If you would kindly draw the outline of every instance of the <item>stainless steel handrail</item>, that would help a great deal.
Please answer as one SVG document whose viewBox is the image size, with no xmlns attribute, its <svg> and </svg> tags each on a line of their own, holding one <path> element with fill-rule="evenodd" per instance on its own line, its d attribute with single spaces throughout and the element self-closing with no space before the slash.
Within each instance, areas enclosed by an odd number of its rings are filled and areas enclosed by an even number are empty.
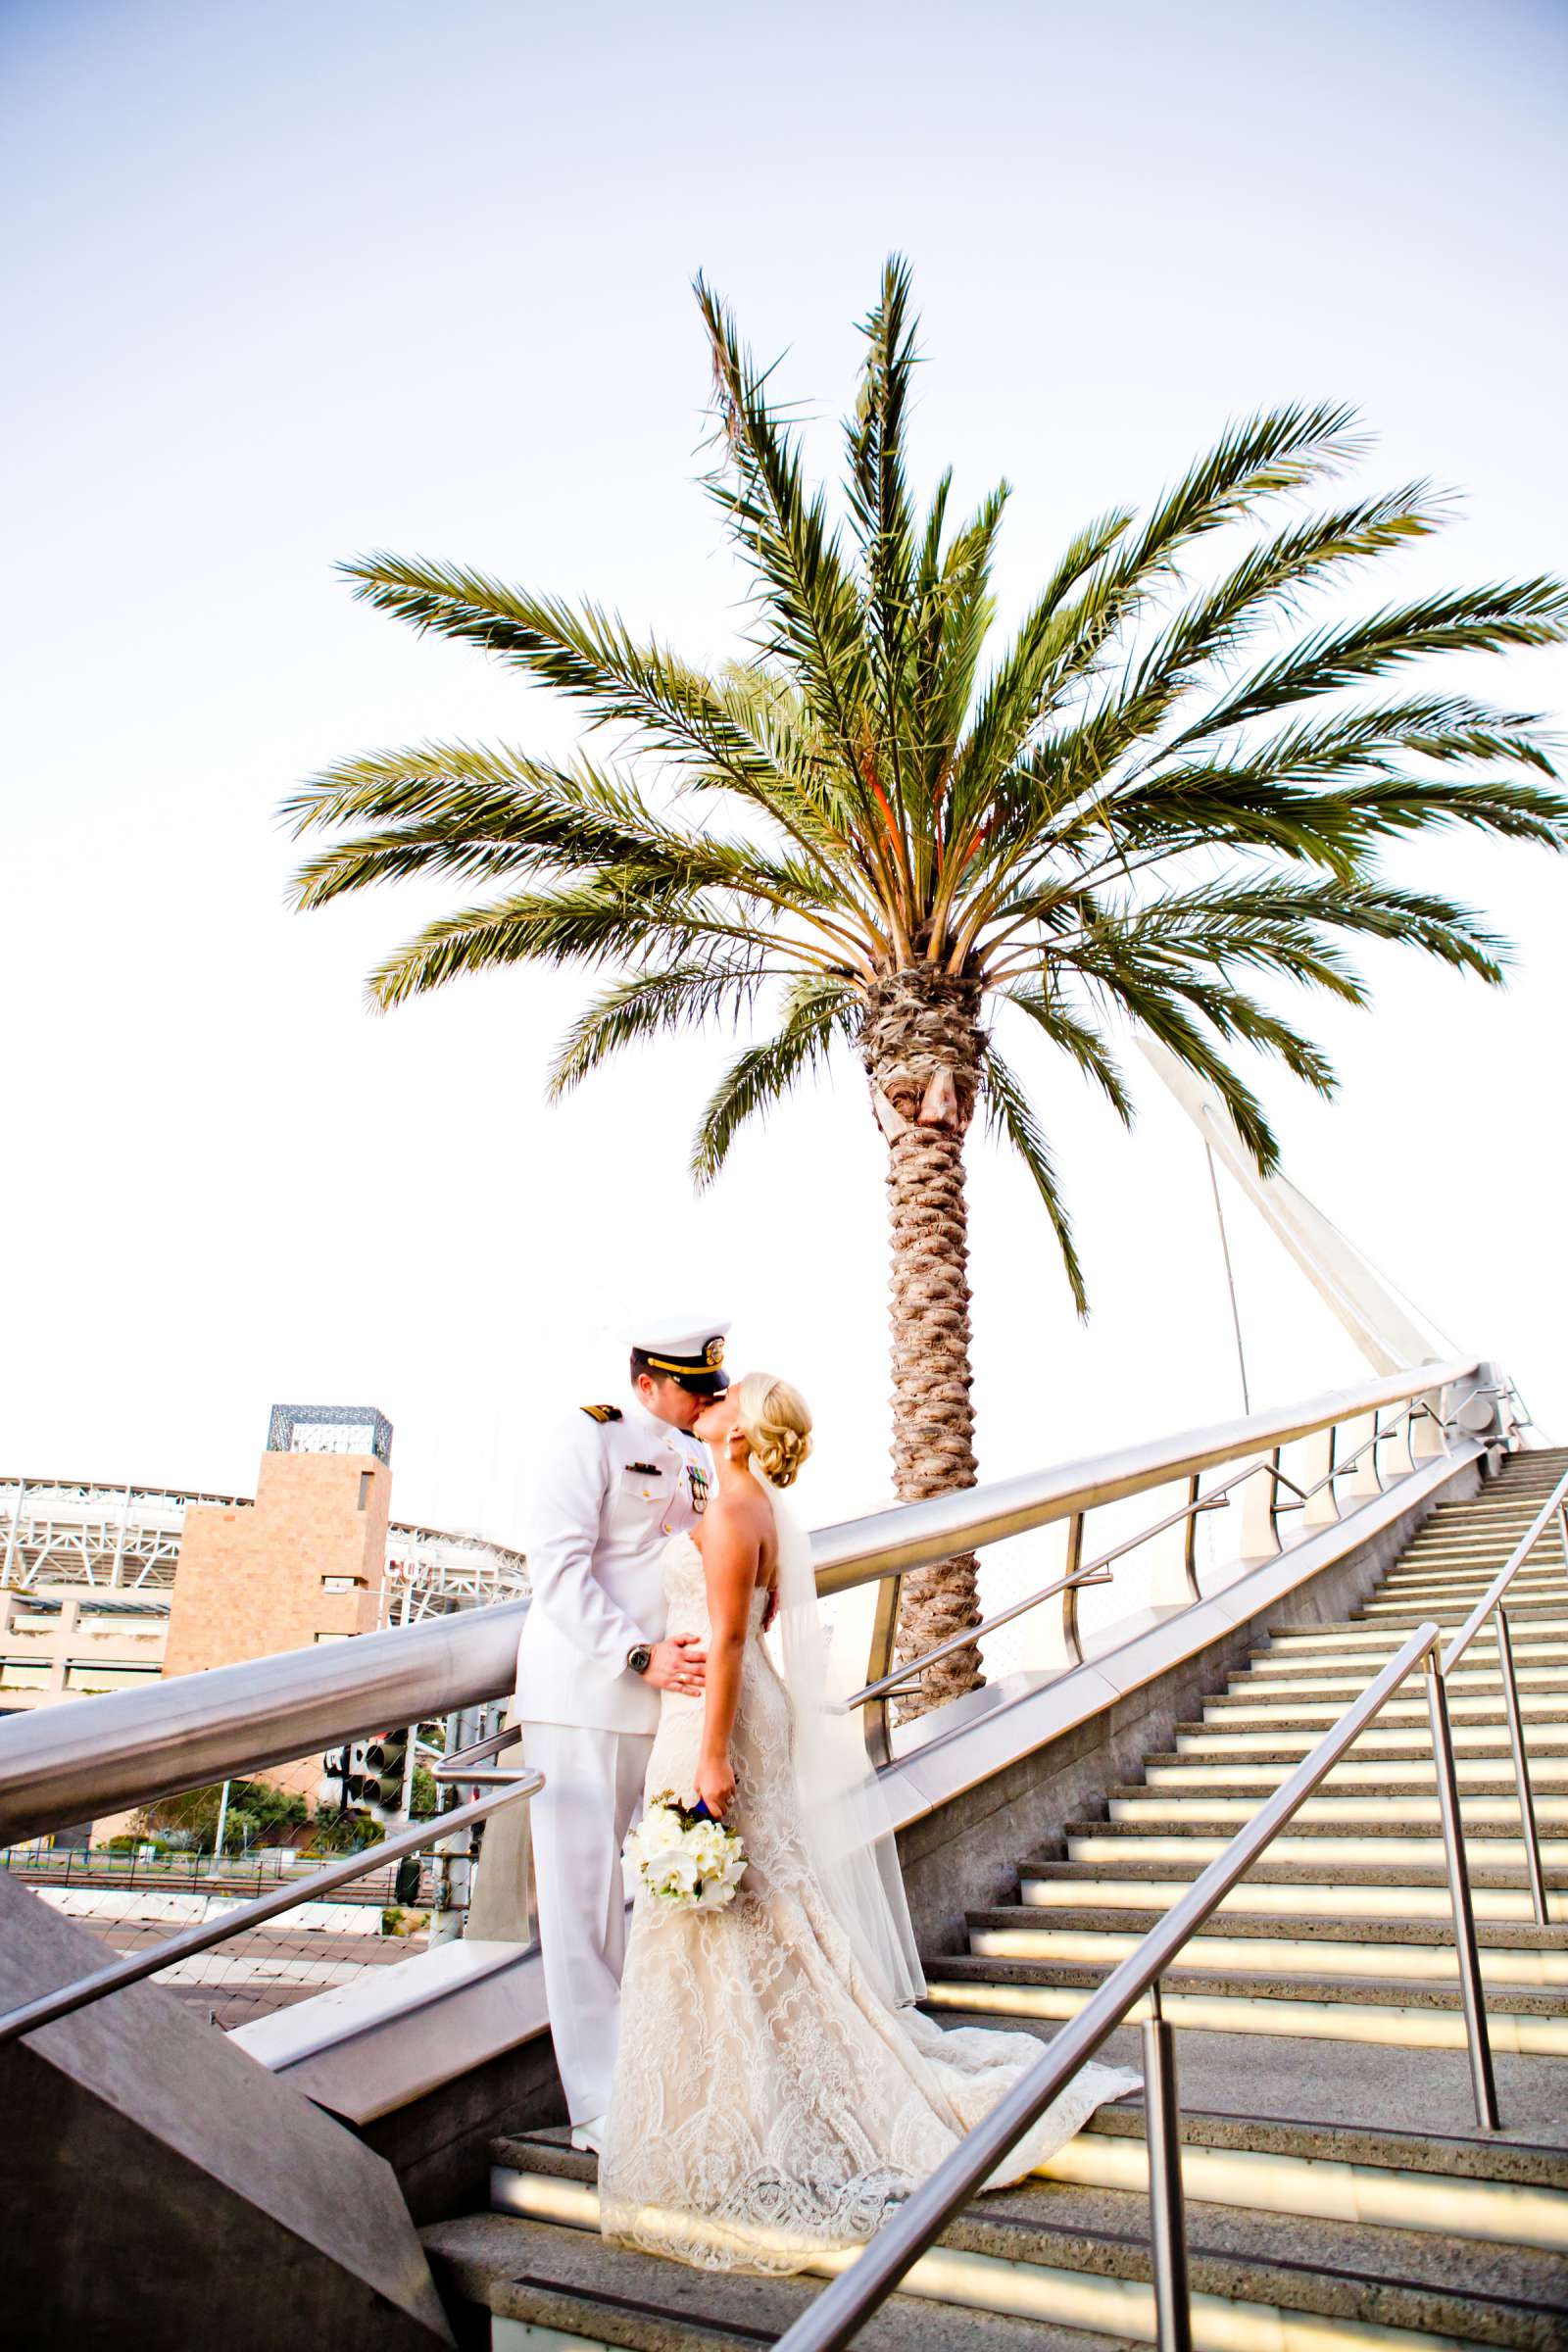
<svg viewBox="0 0 1568 2352">
<path fill-rule="evenodd" d="M 1443 1654 L 1444 1676 L 1451 1673 L 1501 1597 L 1555 1512 L 1559 1518 L 1565 1563 L 1568 1567 L 1568 1472 L 1565 1472 L 1511 1553 Z"/>
<path fill-rule="evenodd" d="M 979 1642 L 992 1633 L 1049 1599 L 1089 1585 L 1112 1583 L 1108 1561 L 1115 1553 L 1069 1576 L 1063 1577 L 937 1646 L 905 1663 L 877 1681 L 866 1686 L 842 1702 L 848 1711 L 900 1689 L 947 1656 Z M 1147 1539 L 1141 1535 L 1122 1550 Z M 1211 1503 L 1200 1507 L 1224 1507 Z"/>
<path fill-rule="evenodd" d="M 1564 1558 L 1568 1566 L 1568 1476 L 1565 1472 L 1443 1655 L 1441 1671 L 1446 1681 L 1494 1612 L 1499 1680 L 1503 1696 L 1527 1871 L 1536 1924 L 1549 1926 L 1549 1910 L 1510 1631 L 1502 1601 L 1513 1580 L 1556 1513 Z"/>
<path fill-rule="evenodd" d="M 1412 1398 L 1388 1427 L 1382 1426 L 1380 1409 L 1373 1408 L 1373 1434 L 1309 1487 L 1301 1487 L 1279 1467 L 1279 1446 L 1204 1495 L 1200 1491 L 1200 1471 L 1189 1475 L 1189 1500 L 1157 1521 L 1116 1544 L 1094 1560 L 936 1646 L 875 1677 L 844 1703 L 849 1708 L 884 1702 L 944 1659 L 980 1642 L 988 1636 L 1054 1596 L 1062 1596 L 1062 1642 L 1068 1664 L 1083 1662 L 1076 1598 L 1083 1587 L 1108 1582 L 1111 1563 L 1185 1521 L 1188 1525 L 1184 1563 L 1188 1600 L 1201 1598 L 1195 1553 L 1196 1519 L 1204 1512 L 1227 1507 L 1232 1490 L 1262 1474 L 1271 1480 L 1270 1519 L 1281 1509 L 1299 1509 L 1355 1468 L 1365 1455 L 1391 1441 L 1405 1422 L 1422 1415 L 1438 1420 L 1423 1396 Z M 885 1763 L 892 1755 L 885 1702 L 867 1725 L 867 1744 L 874 1763 Z M 872 1662 L 879 1666 L 896 1634 L 895 1610 L 881 1611 L 872 1635 Z M 1069 1515 L 1069 1557 L 1081 1546 L 1084 1513 L 1076 1510 Z M 1276 1498 L 1279 1486 L 1287 1486 L 1298 1499 L 1283 1506 Z"/>
<path fill-rule="evenodd" d="M 834 2352 L 848 2344 L 961 2207 L 994 2175 L 1018 2141 L 1112 2033 L 1147 2000 L 1145 2044 L 1152 2193 L 1161 2201 L 1153 2229 L 1155 2288 L 1161 2351 L 1191 2340 L 1185 2313 L 1185 2266 L 1169 2249 L 1185 2245 L 1179 2162 L 1171 2159 L 1180 2142 L 1168 2027 L 1158 2012 L 1158 1982 L 1189 1942 L 1416 1667 L 1424 1671 L 1438 1770 L 1443 1836 L 1453 1911 L 1458 1967 L 1479 2120 L 1488 2131 L 1498 2125 L 1464 1847 L 1458 1825 L 1457 1790 L 1445 1692 L 1437 1658 L 1442 1629 L 1430 1620 L 1419 1627 L 1307 1756 L 1051 2042 L 1045 2054 L 778 2340 L 777 2352 Z"/>
<path fill-rule="evenodd" d="M 1309 1436 L 1331 1425 L 1449 1387 L 1478 1368 L 1476 1359 L 1434 1363 L 1252 1416 L 904 1505 L 821 1529 L 812 1538 L 819 1593 L 828 1596 L 862 1584 L 935 1564 L 958 1550 L 980 1547 L 1251 1454 Z"/>
<path fill-rule="evenodd" d="M 515 1743 L 522 1738 L 521 1725 L 509 1724 L 430 1767 L 431 1776 L 437 1783 L 475 1786 L 513 1782 L 525 1776 L 515 1770 L 482 1768 L 486 1759 L 492 1759 L 508 1746 Z"/>
<path fill-rule="evenodd" d="M 443 1715 L 510 1693 L 514 1686 L 516 1639 L 528 1604 L 520 1600 L 173 1679 L 0 1721 L 0 1844 L 66 1827 L 208 1783 L 264 1770 L 370 1731 Z M 882 1579 L 878 1619 L 896 1615 L 898 1578 L 964 1549 L 1008 1538 L 1307 1436 L 1336 1423 L 1447 1388 L 1479 1368 L 1469 1359 L 1429 1364 L 1272 1410 L 876 1513 L 816 1531 L 812 1544 L 819 1592 L 827 1595 Z"/>
<path fill-rule="evenodd" d="M 0 1843 L 64 1828 L 189 1788 L 265 1770 L 392 1726 L 430 1720 L 510 1691 L 514 1683 L 516 1644 L 527 1602 L 512 1602 L 160 1681 L 147 1687 L 51 1706 L 0 1721 Z"/>
<path fill-rule="evenodd" d="M 348 1883 L 454 1833 L 466 1831 L 512 1801 L 534 1793 L 545 1785 L 542 1773 L 534 1771 L 509 1775 L 510 1787 L 414 1826 L 304 1879 L 287 1881 L 274 1890 L 104 1967 L 0 2016 L 0 2045 L 63 2018 L 104 1996 L 152 1976 L 178 1961 L 235 1937 L 303 1903 L 316 1900 Z"/>
</svg>

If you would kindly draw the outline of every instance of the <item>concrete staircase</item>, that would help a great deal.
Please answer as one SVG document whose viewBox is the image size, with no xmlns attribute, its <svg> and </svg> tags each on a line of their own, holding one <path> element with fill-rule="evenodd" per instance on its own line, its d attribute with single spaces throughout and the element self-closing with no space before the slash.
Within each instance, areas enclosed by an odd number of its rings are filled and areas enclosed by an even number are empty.
<svg viewBox="0 0 1568 2352">
<path fill-rule="evenodd" d="M 1200 2352 L 1335 2352 L 1335 2348 L 1568 2345 L 1568 1576 L 1555 1534 L 1545 1536 L 1509 1607 L 1553 1924 L 1533 1924 L 1493 1637 L 1473 1645 L 1449 1691 L 1504 2130 L 1479 2135 L 1470 2099 L 1425 1705 L 1418 1684 L 1389 1707 L 1165 1979 L 1165 2011 L 1179 2032 L 1195 2340 Z M 1568 1452 L 1517 1455 L 1480 1495 L 1437 1511 L 1371 1598 L 1347 1623 L 1280 1623 L 1244 1672 L 1108 1802 L 1108 1819 L 1065 1824 L 1061 1851 L 1022 1859 L 1018 1902 L 971 1916 L 967 1950 L 927 1960 L 934 2012 L 1020 2025 L 1049 2038 L 1303 1755 L 1416 1624 L 1429 1616 L 1454 1631 L 1568 1463 Z M 963 2343 L 979 2352 L 1081 2352 L 1153 2340 L 1143 2114 L 1137 2099 L 1102 2112 L 1036 2180 L 971 2205 L 858 2340 L 894 2352 Z M 497 2144 L 492 2212 L 428 2230 L 424 2240 L 467 2340 L 505 2352 L 530 2347 L 753 2347 L 774 2341 L 814 2293 L 813 2281 L 724 2278 L 603 2246 L 592 2165 L 549 2132 Z M 1136 2034 L 1116 2034 L 1104 2056 L 1139 2064 Z"/>
</svg>

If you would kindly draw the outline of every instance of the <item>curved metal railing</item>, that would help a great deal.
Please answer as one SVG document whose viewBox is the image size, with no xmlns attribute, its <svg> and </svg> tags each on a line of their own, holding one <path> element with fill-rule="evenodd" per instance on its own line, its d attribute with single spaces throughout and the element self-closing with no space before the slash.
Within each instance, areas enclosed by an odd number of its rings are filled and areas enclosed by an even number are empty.
<svg viewBox="0 0 1568 2352">
<path fill-rule="evenodd" d="M 517 1639 L 527 1601 L 515 1601 L 157 1683 L 0 1721 L 0 1844 L 58 1830 L 197 1787 L 250 1774 L 386 1727 L 447 1715 L 512 1692 Z M 879 1586 L 865 1680 L 873 1686 L 891 1673 L 901 1579 L 961 1551 L 995 1544 L 1065 1519 L 1073 1543 L 1092 1510 L 1246 1459 L 1264 1500 L 1255 1520 L 1261 1549 L 1277 1548 L 1273 1520 L 1280 1503 L 1280 1448 L 1396 1407 L 1424 1404 L 1433 1452 L 1443 1448 L 1442 1396 L 1483 1371 L 1473 1358 L 1420 1366 L 1250 1416 L 1170 1436 L 826 1527 L 812 1536 L 818 1589 L 826 1597 L 873 1582 Z M 887 1696 L 866 1694 L 867 1742 L 878 1762 L 888 1760 Z M 1069 1636 L 1081 1575 L 1074 1565 L 1063 1599 Z M 1330 1453 L 1327 1485 L 1339 1476 Z"/>
<path fill-rule="evenodd" d="M 1556 1515 L 1565 1567 L 1568 1563 L 1568 1476 L 1566 1472 L 1446 1650 L 1441 1664 L 1444 1677 L 1450 1675 L 1488 1620 L 1494 1613 L 1497 1656 L 1533 1908 L 1537 1924 L 1544 1927 L 1550 1923 L 1510 1632 L 1501 1602 L 1514 1578 Z"/>
<path fill-rule="evenodd" d="M 510 1727 L 449 1757 L 432 1772 L 436 1782 L 466 1784 L 476 1790 L 471 1800 L 389 1836 L 380 1842 L 301 1878 L 292 1878 L 248 1902 L 238 1904 L 172 1936 L 121 1957 L 0 2016 L 0 2046 L 68 2016 L 101 1998 L 240 1936 L 301 1906 L 321 1901 L 337 1889 L 429 1846 L 459 1839 L 466 1846 L 474 1829 L 507 1804 L 536 1794 L 546 1784 L 539 1770 L 497 1768 L 492 1761 L 501 1749 L 518 1740 L 518 1731 Z M 476 1791 L 487 1785 L 496 1792 L 480 1797 Z"/>
<path fill-rule="evenodd" d="M 1478 2126 L 1494 2132 L 1499 2123 L 1446 1684 L 1490 1616 L 1496 1614 L 1498 1658 L 1518 1788 L 1522 1839 L 1538 1923 L 1547 1925 L 1546 1898 L 1531 1796 L 1523 1728 L 1502 1602 L 1516 1575 L 1555 1516 L 1568 1565 L 1568 1476 L 1565 1472 L 1446 1650 L 1441 1626 L 1423 1621 L 1308 1755 L 1052 2041 L 1045 2057 L 982 2122 L 778 2342 L 777 2352 L 834 2352 L 851 2342 L 964 2203 L 979 2190 L 1080 2069 L 1143 2004 L 1152 2261 L 1160 2352 L 1190 2352 L 1191 2334 L 1181 2171 L 1179 2095 L 1172 2030 L 1160 2012 L 1159 1982 L 1193 1937 L 1395 1694 L 1419 1667 L 1424 1676 L 1432 1734 L 1437 1796 L 1453 1923 L 1458 1981 Z"/>
<path fill-rule="evenodd" d="M 1159 2007 L 1159 1982 L 1186 1946 L 1412 1672 L 1424 1672 L 1433 1731 L 1441 1818 L 1478 2117 L 1484 2130 L 1499 2128 L 1458 1804 L 1456 1772 L 1439 1657 L 1442 1629 L 1430 1620 L 1419 1627 L 1312 1751 L 1051 2042 L 1044 2057 L 988 2115 L 778 2341 L 777 2352 L 833 2352 L 850 2343 L 955 2216 L 997 2171 L 1024 2134 L 1117 2028 L 1143 2012 L 1153 2274 L 1160 2352 L 1191 2345 L 1180 2153 L 1180 2118 L 1173 2034 Z"/>
</svg>

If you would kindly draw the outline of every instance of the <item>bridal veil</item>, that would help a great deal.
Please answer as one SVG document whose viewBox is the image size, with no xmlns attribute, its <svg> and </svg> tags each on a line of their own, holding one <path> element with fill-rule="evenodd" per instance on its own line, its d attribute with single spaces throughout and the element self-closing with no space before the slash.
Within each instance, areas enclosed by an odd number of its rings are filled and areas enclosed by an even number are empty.
<svg viewBox="0 0 1568 2352">
<path fill-rule="evenodd" d="M 809 1535 L 778 1489 L 763 1476 L 754 1460 L 751 1468 L 771 1501 L 777 1534 L 782 1672 L 792 1722 L 792 1764 L 799 1799 L 800 1835 L 819 1886 L 869 1982 L 888 2006 L 905 2007 L 923 1998 L 926 1990 L 897 1853 L 891 1806 L 868 1762 L 860 1714 L 846 1703 L 861 1685 L 823 1615 L 816 1589 Z"/>
</svg>

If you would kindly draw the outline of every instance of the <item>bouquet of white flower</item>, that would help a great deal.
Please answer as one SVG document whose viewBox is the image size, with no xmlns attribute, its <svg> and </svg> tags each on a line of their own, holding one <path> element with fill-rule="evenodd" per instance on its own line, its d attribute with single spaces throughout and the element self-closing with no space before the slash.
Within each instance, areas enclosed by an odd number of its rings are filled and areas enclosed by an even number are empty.
<svg viewBox="0 0 1568 2352">
<path fill-rule="evenodd" d="M 710 1816 L 705 1807 L 685 1808 L 673 1793 L 663 1792 L 649 1803 L 623 1848 L 623 1866 L 628 1893 L 634 1895 L 641 1886 L 662 1902 L 683 1910 L 718 1910 L 731 1902 L 748 1862 L 741 1835 Z"/>
</svg>

